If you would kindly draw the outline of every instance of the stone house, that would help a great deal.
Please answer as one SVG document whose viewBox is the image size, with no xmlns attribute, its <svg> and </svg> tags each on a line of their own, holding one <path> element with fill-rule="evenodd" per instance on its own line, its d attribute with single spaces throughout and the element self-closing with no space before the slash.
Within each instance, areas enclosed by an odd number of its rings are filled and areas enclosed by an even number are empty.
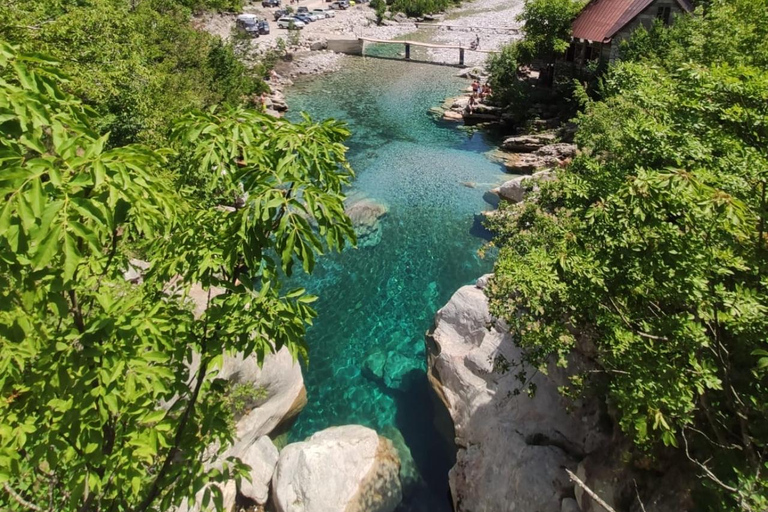
<svg viewBox="0 0 768 512">
<path fill-rule="evenodd" d="M 572 42 L 565 56 L 564 61 L 581 66 L 591 60 L 615 61 L 619 56 L 619 48 L 621 41 L 629 38 L 633 31 L 642 26 L 650 29 L 656 18 L 669 25 L 677 15 L 691 12 L 693 8 L 690 0 L 591 0 L 574 21 L 572 27 Z"/>
</svg>

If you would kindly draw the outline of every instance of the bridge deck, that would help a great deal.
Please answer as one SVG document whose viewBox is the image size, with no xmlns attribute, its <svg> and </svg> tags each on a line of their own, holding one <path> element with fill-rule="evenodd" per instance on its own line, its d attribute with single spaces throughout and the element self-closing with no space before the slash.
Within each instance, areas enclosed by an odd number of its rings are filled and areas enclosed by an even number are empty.
<svg viewBox="0 0 768 512">
<path fill-rule="evenodd" d="M 499 50 L 490 50 L 474 49 L 468 46 L 454 45 L 443 45 L 431 43 L 426 43 L 417 41 L 389 40 L 366 38 L 360 37 L 362 38 L 357 38 L 361 41 L 382 44 L 403 44 L 430 48 L 443 49 L 456 49 L 481 53 L 499 53 Z"/>
</svg>

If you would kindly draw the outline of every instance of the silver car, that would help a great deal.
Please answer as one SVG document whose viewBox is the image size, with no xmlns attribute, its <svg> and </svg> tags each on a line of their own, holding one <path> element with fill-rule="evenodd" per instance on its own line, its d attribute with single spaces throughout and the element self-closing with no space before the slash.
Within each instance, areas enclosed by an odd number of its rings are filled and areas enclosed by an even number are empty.
<svg viewBox="0 0 768 512">
<path fill-rule="evenodd" d="M 325 18 L 331 18 L 335 17 L 335 12 L 332 10 L 327 10 L 320 8 L 316 8 L 311 11 L 311 14 L 316 14 L 314 15 L 322 16 Z"/>
<path fill-rule="evenodd" d="M 305 27 L 305 23 L 299 20 L 292 17 L 282 17 L 277 20 L 277 27 L 287 29 L 291 28 L 302 29 Z"/>
</svg>

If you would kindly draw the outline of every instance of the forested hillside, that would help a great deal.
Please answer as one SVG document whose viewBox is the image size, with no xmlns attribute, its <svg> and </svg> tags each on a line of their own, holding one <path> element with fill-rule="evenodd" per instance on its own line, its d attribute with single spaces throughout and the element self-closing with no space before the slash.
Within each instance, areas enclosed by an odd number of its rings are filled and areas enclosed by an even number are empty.
<svg viewBox="0 0 768 512">
<path fill-rule="evenodd" d="M 249 96 L 262 90 L 263 82 L 236 59 L 232 47 L 209 35 L 192 27 L 190 16 L 195 11 L 214 8 L 239 8 L 239 0 L 81 0 L 11 0 L 0 5 L 0 39 L 19 46 L 21 51 L 43 53 L 61 62 L 61 70 L 70 78 L 65 88 L 97 111 L 96 128 L 111 133 L 110 143 L 146 142 L 162 144 L 167 136 L 170 120 L 191 109 L 224 103 L 237 104 L 249 101 Z"/>
<path fill-rule="evenodd" d="M 249 109 L 248 95 L 262 87 L 224 43 L 192 28 L 188 6 L 163 0 L 23 1 L 0 5 L 0 257 L 0 510 L 171 511 L 186 498 L 204 505 L 222 503 L 220 487 L 201 493 L 206 484 L 246 475 L 238 461 L 210 464 L 233 440 L 232 389 L 216 373 L 225 352 L 258 358 L 285 346 L 295 358 L 307 355 L 303 333 L 315 314 L 311 307 L 314 298 L 301 289 L 286 289 L 282 282 L 295 266 L 311 273 L 316 253 L 339 249 L 355 238 L 344 209 L 342 189 L 353 177 L 345 158 L 348 130 L 335 121 L 290 123 Z M 238 390 L 239 401 L 260 390 Z"/>
<path fill-rule="evenodd" d="M 768 510 L 768 394 L 768 240 L 766 183 L 768 179 L 768 3 L 764 0 L 712 0 L 672 26 L 639 33 L 622 49 L 623 61 L 613 64 L 603 78 L 595 100 L 583 93 L 577 141 L 582 153 L 550 183 L 543 184 L 523 203 L 506 206 L 501 216 L 492 222 L 500 254 L 489 290 L 492 312 L 508 322 L 532 365 L 540 368 L 549 357 L 563 357 L 575 348 L 592 358 L 597 369 L 574 379 L 572 391 L 603 395 L 622 432 L 635 441 L 634 462 L 672 450 L 687 461 L 701 484 L 696 494 L 697 510 Z"/>
</svg>

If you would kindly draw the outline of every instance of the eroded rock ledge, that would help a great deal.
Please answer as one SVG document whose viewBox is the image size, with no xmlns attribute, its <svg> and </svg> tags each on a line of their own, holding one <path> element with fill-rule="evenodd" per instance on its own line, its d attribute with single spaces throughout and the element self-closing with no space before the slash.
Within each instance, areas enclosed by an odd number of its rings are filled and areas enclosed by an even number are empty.
<svg viewBox="0 0 768 512">
<path fill-rule="evenodd" d="M 476 285 L 461 287 L 437 314 L 435 327 L 427 337 L 429 378 L 433 387 L 448 408 L 456 429 L 457 462 L 450 472 L 449 479 L 455 510 L 459 512 L 506 511 L 517 512 L 572 510 L 574 491 L 564 468 L 575 470 L 581 458 L 606 443 L 607 437 L 598 427 L 600 414 L 596 404 L 567 403 L 557 390 L 558 385 L 564 384 L 566 376 L 560 369 L 552 368 L 549 375 L 537 374 L 532 378 L 537 390 L 533 398 L 517 391 L 520 386 L 515 365 L 522 355 L 509 333 L 494 327 L 483 290 L 488 278 L 484 275 Z"/>
<path fill-rule="evenodd" d="M 558 387 L 566 384 L 569 373 L 551 363 L 546 374 L 527 372 L 536 389 L 534 397 L 518 391 L 521 385 L 518 375 L 522 352 L 502 322 L 491 318 L 483 289 L 491 276 L 485 275 L 475 285 L 462 287 L 436 315 L 435 326 L 427 335 L 428 377 L 433 388 L 448 410 L 455 426 L 457 462 L 448 475 L 455 512 L 593 512 L 604 510 L 569 480 L 565 468 L 569 468 L 617 512 L 682 512 L 694 510 L 690 492 L 690 471 L 681 460 L 660 460 L 648 467 L 627 464 L 627 456 L 631 450 L 630 443 L 611 428 L 612 421 L 599 400 L 570 401 L 558 393 Z M 569 372 L 577 372 L 591 367 L 589 361 L 577 352 L 569 358 Z"/>
</svg>

